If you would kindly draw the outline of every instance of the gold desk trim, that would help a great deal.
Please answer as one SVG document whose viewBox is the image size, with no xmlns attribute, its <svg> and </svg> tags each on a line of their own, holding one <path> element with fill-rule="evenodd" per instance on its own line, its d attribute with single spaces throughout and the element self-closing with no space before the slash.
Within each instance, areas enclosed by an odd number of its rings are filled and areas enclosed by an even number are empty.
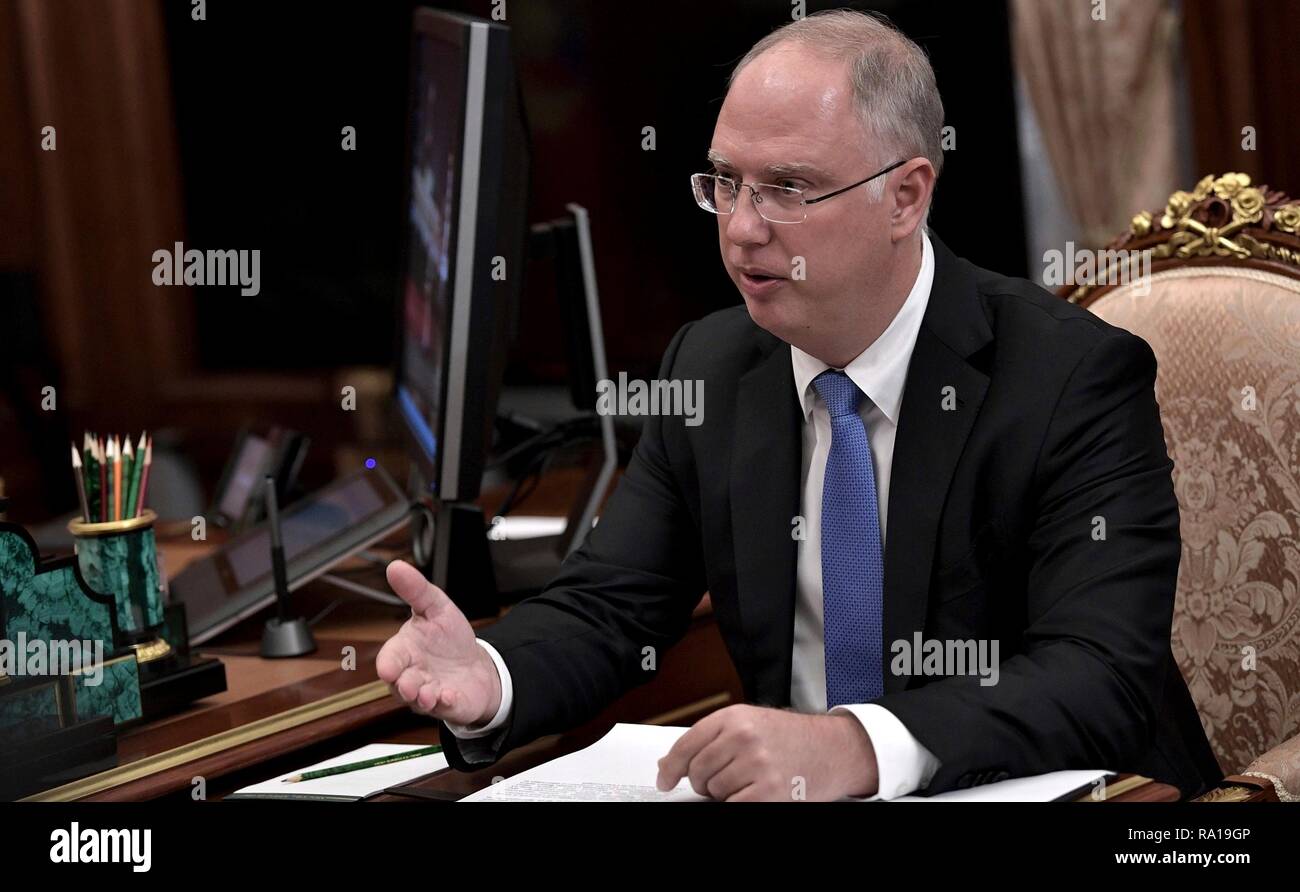
<svg viewBox="0 0 1300 892">
<path fill-rule="evenodd" d="M 1212 789 L 1191 801 L 1198 802 L 1243 802 L 1262 792 L 1258 789 L 1239 785 L 1231 785 Z"/>
<path fill-rule="evenodd" d="M 366 684 L 199 740 L 29 796 L 19 801 L 72 801 L 250 742 L 359 706 L 390 696 L 390 689 L 384 681 L 378 680 Z"/>
<path fill-rule="evenodd" d="M 170 655 L 173 651 L 171 645 L 164 639 L 159 637 L 150 642 L 130 645 L 139 664 L 144 664 Z"/>
<path fill-rule="evenodd" d="M 1112 783 L 1106 783 L 1104 787 L 1104 796 L 1100 799 L 1094 798 L 1091 792 L 1076 798 L 1074 802 L 1107 801 L 1139 787 L 1152 783 L 1150 778 L 1134 775 Z"/>
</svg>

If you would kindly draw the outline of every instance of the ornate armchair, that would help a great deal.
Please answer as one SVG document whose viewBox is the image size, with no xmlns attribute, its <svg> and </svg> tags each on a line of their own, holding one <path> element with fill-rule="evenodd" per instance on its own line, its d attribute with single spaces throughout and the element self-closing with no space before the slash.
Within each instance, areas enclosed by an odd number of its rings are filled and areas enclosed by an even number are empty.
<svg viewBox="0 0 1300 892">
<path fill-rule="evenodd" d="M 1182 550 L 1171 645 L 1227 780 L 1202 800 L 1297 799 L 1300 795 L 1300 202 L 1236 173 L 1202 179 L 1192 192 L 1174 192 L 1163 211 L 1141 213 L 1058 294 L 1148 341 L 1159 361 L 1156 387 L 1181 515 Z"/>
</svg>

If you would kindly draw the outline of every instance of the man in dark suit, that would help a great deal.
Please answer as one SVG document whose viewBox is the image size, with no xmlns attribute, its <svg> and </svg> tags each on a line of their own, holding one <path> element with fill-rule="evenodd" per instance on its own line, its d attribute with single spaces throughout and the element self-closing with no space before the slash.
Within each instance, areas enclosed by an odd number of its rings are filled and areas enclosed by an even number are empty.
<svg viewBox="0 0 1300 892">
<path fill-rule="evenodd" d="M 658 764 L 662 789 L 688 778 L 697 792 L 728 800 L 894 796 L 942 791 L 1066 768 L 1102 768 L 1143 773 L 1194 796 L 1222 777 L 1168 643 L 1180 549 L 1178 508 L 1154 390 L 1156 361 L 1146 342 L 1030 285 L 979 269 L 953 255 L 924 225 L 939 168 L 942 109 L 928 62 L 915 44 L 872 17 L 841 11 L 797 21 L 760 42 L 737 66 L 708 154 L 714 171 L 691 179 L 697 203 L 718 216 L 721 257 L 746 303 L 683 327 L 669 345 L 659 375 L 705 394 L 702 419 L 663 414 L 649 418 L 631 463 L 595 529 L 543 593 L 518 605 L 477 638 L 450 600 L 405 563 L 390 565 L 389 584 L 413 606 L 413 617 L 379 654 L 377 671 L 411 707 L 443 720 L 446 752 L 455 768 L 481 767 L 538 736 L 575 727 L 649 675 L 646 658 L 678 641 L 705 590 L 750 702 L 713 712 L 686 732 Z"/>
</svg>

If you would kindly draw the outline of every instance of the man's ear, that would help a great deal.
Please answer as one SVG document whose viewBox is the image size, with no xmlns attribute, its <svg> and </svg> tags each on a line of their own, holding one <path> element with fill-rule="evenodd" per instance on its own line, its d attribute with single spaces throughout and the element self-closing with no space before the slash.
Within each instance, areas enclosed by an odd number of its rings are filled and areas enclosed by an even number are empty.
<svg viewBox="0 0 1300 892">
<path fill-rule="evenodd" d="M 925 222 L 936 180 L 935 170 L 927 158 L 918 157 L 910 160 L 902 166 L 893 193 L 894 202 L 890 217 L 891 238 L 895 243 L 907 239 Z"/>
</svg>

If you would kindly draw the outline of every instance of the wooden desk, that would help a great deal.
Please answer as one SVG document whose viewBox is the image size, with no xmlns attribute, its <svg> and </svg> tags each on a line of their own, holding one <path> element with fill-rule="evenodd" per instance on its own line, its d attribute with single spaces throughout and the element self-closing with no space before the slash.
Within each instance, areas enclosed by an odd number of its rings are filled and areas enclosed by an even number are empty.
<svg viewBox="0 0 1300 892">
<path fill-rule="evenodd" d="M 38 799 L 113 801 L 193 798 L 202 777 L 204 798 L 219 798 L 247 784 L 375 742 L 419 738 L 438 739 L 435 722 L 412 713 L 377 677 L 374 662 L 379 649 L 409 615 L 409 608 L 383 605 L 317 581 L 294 593 L 295 605 L 309 618 L 331 608 L 314 628 L 319 649 L 308 657 L 269 661 L 258 656 L 263 616 L 252 617 L 195 650 L 224 660 L 229 690 L 197 702 L 182 712 L 123 731 L 119 738 L 119 767 L 34 796 Z M 615 722 L 689 723 L 724 705 L 743 701 L 743 690 L 727 655 L 706 596 L 683 640 L 662 657 L 656 679 L 626 694 L 587 727 L 606 729 Z M 216 542 L 197 546 L 188 540 L 159 540 L 169 578 Z M 338 571 L 365 585 L 387 590 L 381 567 L 358 560 Z"/>
<path fill-rule="evenodd" d="M 229 689 L 174 715 L 127 730 L 119 738 L 119 767 L 31 797 L 39 799 L 102 801 L 199 799 L 201 777 L 203 798 L 218 799 L 242 787 L 377 742 L 437 744 L 437 724 L 413 713 L 378 680 L 373 663 L 380 647 L 409 615 L 409 609 L 381 605 L 316 581 L 295 593 L 295 605 L 309 618 L 339 602 L 314 628 L 319 650 L 304 658 L 268 661 L 257 655 L 264 615 L 249 619 L 195 650 L 224 660 Z M 512 752 L 485 770 L 465 774 L 449 769 L 404 785 L 399 794 L 380 794 L 369 801 L 460 798 L 491 783 L 493 777 L 511 775 L 595 742 L 616 722 L 689 725 L 718 708 L 743 701 L 743 691 L 725 649 L 706 596 L 683 640 L 662 657 L 656 679 L 631 691 L 591 721 L 569 733 L 544 738 Z M 169 578 L 214 545 L 160 535 L 160 547 Z M 558 513 L 565 506 L 562 494 L 572 481 L 541 485 L 520 513 Z M 1174 801 L 1178 790 L 1152 782 L 1125 791 L 1117 781 L 1115 801 Z M 386 590 L 381 568 L 358 561 L 340 571 L 367 585 Z"/>
<path fill-rule="evenodd" d="M 568 734 L 549 736 L 512 751 L 495 764 L 479 771 L 464 773 L 448 768 L 368 798 L 367 802 L 410 801 L 414 799 L 437 801 L 455 801 L 490 785 L 496 777 L 509 777 L 594 743 L 608 730 L 608 726 L 598 728 L 594 723 Z M 1178 788 L 1129 774 L 1120 774 L 1110 785 L 1107 802 L 1170 802 L 1179 800 Z M 437 742 L 436 735 L 412 731 L 384 741 L 411 744 L 431 744 Z M 1083 802 L 1092 801 L 1090 794 L 1085 794 L 1074 801 Z M 663 724 L 676 724 L 666 720 Z"/>
</svg>

